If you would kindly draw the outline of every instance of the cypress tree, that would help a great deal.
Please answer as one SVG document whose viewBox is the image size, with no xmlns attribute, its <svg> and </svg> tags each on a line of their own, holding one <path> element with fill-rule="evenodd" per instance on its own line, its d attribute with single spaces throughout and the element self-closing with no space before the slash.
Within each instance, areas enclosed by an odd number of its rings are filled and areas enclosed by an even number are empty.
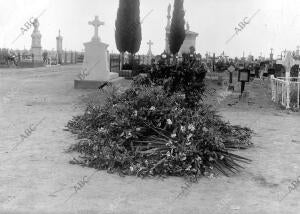
<svg viewBox="0 0 300 214">
<path fill-rule="evenodd" d="M 130 9 L 131 18 L 130 21 L 130 28 L 129 26 L 130 32 L 130 38 L 129 36 L 130 42 L 129 40 L 127 51 L 132 54 L 134 55 L 135 53 L 139 51 L 141 43 L 142 37 L 141 32 L 140 13 L 140 1 L 138 0 L 131 0 Z"/>
<path fill-rule="evenodd" d="M 131 0 L 119 0 L 119 7 L 117 13 L 117 18 L 115 22 L 115 38 L 117 49 L 122 53 L 126 52 L 126 51 L 128 48 L 129 31 L 128 26 L 130 24 L 129 21 L 130 13 L 129 15 L 128 7 L 130 3 Z"/>
<path fill-rule="evenodd" d="M 122 56 L 122 65 L 123 63 L 123 55 L 126 51 L 132 54 L 132 58 L 135 53 L 139 51 L 141 43 L 142 37 L 141 33 L 140 12 L 140 0 L 119 0 L 119 6 L 117 14 L 117 18 L 115 24 L 116 29 L 115 32 L 115 37 L 117 49 L 121 52 Z"/>
<path fill-rule="evenodd" d="M 184 18 L 185 14 L 183 6 L 183 0 L 174 0 L 174 6 L 172 19 L 171 23 L 169 40 L 170 52 L 174 55 L 176 55 L 179 51 L 184 41 L 185 37 L 185 22 Z"/>
</svg>

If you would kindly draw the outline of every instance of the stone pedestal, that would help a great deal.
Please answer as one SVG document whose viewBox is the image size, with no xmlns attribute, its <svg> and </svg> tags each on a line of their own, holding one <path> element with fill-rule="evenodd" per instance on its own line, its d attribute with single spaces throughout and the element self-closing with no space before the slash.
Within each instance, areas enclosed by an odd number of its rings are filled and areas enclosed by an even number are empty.
<svg viewBox="0 0 300 214">
<path fill-rule="evenodd" d="M 92 41 L 84 44 L 85 48 L 85 51 L 83 65 L 83 69 L 80 75 L 80 80 L 75 80 L 74 85 L 75 89 L 96 89 L 100 86 L 105 82 L 112 82 L 118 80 L 120 74 L 109 71 L 108 54 L 107 49 L 108 45 L 99 41 L 93 40 Z"/>
<path fill-rule="evenodd" d="M 60 33 L 60 29 L 59 31 L 59 35 L 56 37 L 57 47 L 57 55 L 58 61 L 57 59 L 57 64 L 62 64 L 62 59 L 63 49 L 62 44 L 63 38 Z"/>
<path fill-rule="evenodd" d="M 34 28 L 32 35 L 31 34 L 32 40 L 31 48 L 30 53 L 34 55 L 34 63 L 43 62 L 42 52 L 41 39 L 41 34 L 38 29 L 39 25 L 38 19 L 35 19 L 33 24 Z"/>
<path fill-rule="evenodd" d="M 93 26 L 94 26 L 95 30 L 94 35 L 91 41 L 84 44 L 85 48 L 85 51 L 83 65 L 83 69 L 79 76 L 80 80 L 75 80 L 74 85 L 75 89 L 96 89 L 104 83 L 109 81 L 111 82 L 115 80 L 119 77 L 118 73 L 110 72 L 109 67 L 108 58 L 109 60 L 107 49 L 108 45 L 102 42 L 98 35 L 98 27 L 105 23 L 99 21 L 98 16 L 96 16 L 94 21 L 88 23 Z"/>
<path fill-rule="evenodd" d="M 103 81 L 107 81 L 110 80 L 110 75 L 108 61 L 107 53 L 107 49 L 108 45 L 104 43 L 97 41 L 92 41 L 84 44 L 85 48 L 85 52 L 83 66 L 83 70 L 87 72 L 85 72 L 86 77 L 85 80 Z"/>
</svg>

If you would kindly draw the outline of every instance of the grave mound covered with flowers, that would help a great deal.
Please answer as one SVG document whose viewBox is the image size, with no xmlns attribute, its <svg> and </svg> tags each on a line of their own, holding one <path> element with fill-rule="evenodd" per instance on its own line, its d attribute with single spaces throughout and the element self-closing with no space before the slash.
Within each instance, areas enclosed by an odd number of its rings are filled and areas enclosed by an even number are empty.
<svg viewBox="0 0 300 214">
<path fill-rule="evenodd" d="M 69 151 L 75 151 L 81 154 L 80 160 L 72 161 L 74 163 L 123 175 L 134 175 L 143 177 L 150 176 L 182 176 L 196 179 L 218 173 L 228 176 L 239 171 L 244 163 L 250 163 L 249 159 L 233 154 L 236 149 L 245 149 L 252 145 L 250 141 L 253 132 L 249 128 L 231 125 L 223 120 L 211 106 L 205 104 L 202 100 L 205 90 L 204 80 L 205 76 L 205 70 L 201 64 L 193 63 L 183 63 L 176 66 L 158 66 L 150 71 L 150 77 L 140 76 L 134 80 L 131 87 L 121 94 L 114 88 L 107 89 L 105 93 L 109 93 L 103 105 L 89 104 L 84 114 L 73 118 L 67 125 L 69 131 L 78 136 L 79 142 L 71 147 Z"/>
</svg>

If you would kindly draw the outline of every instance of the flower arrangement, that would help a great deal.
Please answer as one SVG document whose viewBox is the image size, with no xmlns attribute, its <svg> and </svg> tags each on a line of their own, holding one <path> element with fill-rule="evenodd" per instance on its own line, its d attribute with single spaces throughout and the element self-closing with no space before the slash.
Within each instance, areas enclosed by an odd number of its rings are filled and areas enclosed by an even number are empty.
<svg viewBox="0 0 300 214">
<path fill-rule="evenodd" d="M 237 149 L 245 149 L 251 146 L 250 138 L 252 133 L 250 129 L 238 126 L 233 126 L 226 122 L 209 106 L 201 102 L 195 102 L 191 105 L 187 105 L 186 96 L 182 96 L 180 88 L 167 88 L 163 85 L 148 81 L 144 86 L 134 81 L 132 86 L 123 93 L 118 93 L 116 89 L 111 91 L 102 106 L 90 104 L 83 115 L 74 117 L 67 125 L 69 131 L 77 135 L 80 141 L 71 147 L 69 151 L 76 151 L 82 154 L 81 159 L 73 162 L 79 164 L 125 175 L 148 176 L 185 176 L 196 179 L 204 175 L 209 176 L 213 174 L 221 173 L 228 176 L 239 171 L 242 167 L 241 163 L 250 163 L 249 159 L 237 155 L 232 152 Z M 174 83 L 186 79 L 184 73 L 182 79 L 178 80 L 174 74 Z M 183 88 L 183 93 L 187 92 Z"/>
</svg>

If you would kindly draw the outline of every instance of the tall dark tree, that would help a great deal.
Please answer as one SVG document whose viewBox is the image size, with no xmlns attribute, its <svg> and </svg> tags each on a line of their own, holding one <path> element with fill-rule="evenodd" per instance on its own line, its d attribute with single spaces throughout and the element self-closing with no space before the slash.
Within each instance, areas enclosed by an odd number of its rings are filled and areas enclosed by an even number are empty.
<svg viewBox="0 0 300 214">
<path fill-rule="evenodd" d="M 124 57 L 124 53 L 126 52 L 128 45 L 129 31 L 128 27 L 129 23 L 129 16 L 128 5 L 130 4 L 130 0 L 119 0 L 119 7 L 117 13 L 117 18 L 115 22 L 115 36 L 116 46 L 119 51 L 121 54 L 121 65 L 123 65 Z"/>
<path fill-rule="evenodd" d="M 142 37 L 141 33 L 140 12 L 140 0 L 119 0 L 119 6 L 117 14 L 117 18 L 115 24 L 116 29 L 115 32 L 115 37 L 117 49 L 121 52 L 122 56 L 126 51 L 133 55 L 139 51 L 141 43 Z"/>
<path fill-rule="evenodd" d="M 115 22 L 115 38 L 117 49 L 122 53 L 126 52 L 128 43 L 128 41 L 129 35 L 128 37 L 129 31 L 128 27 L 129 23 L 129 19 L 130 15 L 128 9 L 128 5 L 129 5 L 131 0 L 119 0 L 119 7 L 117 13 L 117 18 Z"/>
<path fill-rule="evenodd" d="M 140 48 L 142 37 L 141 31 L 140 12 L 140 1 L 138 0 L 129 0 L 131 1 L 130 8 L 130 12 L 131 16 L 130 19 L 129 32 L 130 30 L 129 37 L 129 41 L 127 51 L 132 54 L 134 54 L 138 52 Z"/>
<path fill-rule="evenodd" d="M 180 48 L 184 41 L 185 37 L 185 22 L 184 18 L 185 14 L 184 10 L 183 5 L 184 0 L 174 0 L 174 6 L 173 13 L 170 30 L 169 40 L 170 52 L 174 55 L 175 55 L 179 52 Z"/>
</svg>

